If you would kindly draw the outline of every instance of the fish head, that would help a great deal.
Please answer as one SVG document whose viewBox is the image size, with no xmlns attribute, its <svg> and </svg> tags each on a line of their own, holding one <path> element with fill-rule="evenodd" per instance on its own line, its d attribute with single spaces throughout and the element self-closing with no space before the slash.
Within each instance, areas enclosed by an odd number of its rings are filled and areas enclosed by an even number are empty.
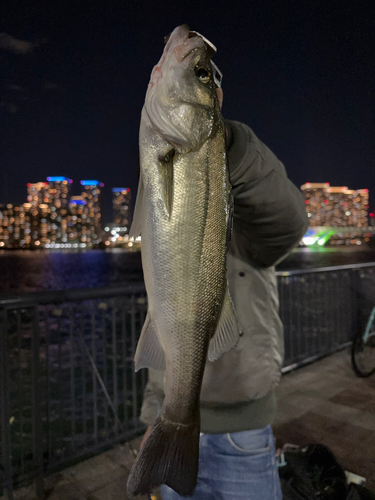
<svg viewBox="0 0 375 500">
<path fill-rule="evenodd" d="M 215 51 L 212 45 L 208 45 L 200 35 L 194 32 L 190 32 L 186 24 L 178 27 L 169 35 L 160 61 L 153 69 L 146 95 L 145 108 L 151 122 L 163 137 L 174 145 L 175 149 L 180 152 L 197 151 L 202 145 L 215 131 L 216 118 L 220 112 L 214 79 L 212 73 L 211 58 Z"/>
</svg>

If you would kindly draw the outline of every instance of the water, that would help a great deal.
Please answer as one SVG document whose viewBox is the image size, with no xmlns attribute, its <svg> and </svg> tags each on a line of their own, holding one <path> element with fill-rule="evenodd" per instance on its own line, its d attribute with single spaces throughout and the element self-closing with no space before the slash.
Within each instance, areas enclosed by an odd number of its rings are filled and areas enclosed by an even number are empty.
<svg viewBox="0 0 375 500">
<path fill-rule="evenodd" d="M 66 252 L 32 251 L 6 251 L 0 252 L 0 272 L 1 286 L 0 295 L 22 292 L 42 291 L 62 289 L 95 287 L 139 281 L 143 277 L 140 252 L 126 252 L 116 249 L 111 251 L 101 250 L 94 250 L 83 252 Z"/>
<path fill-rule="evenodd" d="M 296 249 L 283 261 L 277 266 L 277 271 L 282 271 L 298 269 L 310 269 L 314 268 L 336 266 L 358 264 L 371 262 L 375 262 L 375 248 L 350 246 L 339 249 L 330 247 L 313 249 L 307 248 L 300 248 Z"/>
<path fill-rule="evenodd" d="M 0 274 L 1 284 L 0 295 L 55 289 L 82 288 L 104 286 L 114 284 L 123 284 L 142 279 L 142 270 L 140 252 L 131 253 L 118 249 L 113 250 L 96 250 L 81 252 L 15 251 L 0 251 Z M 321 248 L 314 250 L 303 248 L 297 249 L 277 266 L 277 270 L 307 269 L 321 267 L 370 262 L 375 262 L 375 250 L 367 247 L 351 247 L 339 249 L 333 248 Z"/>
</svg>

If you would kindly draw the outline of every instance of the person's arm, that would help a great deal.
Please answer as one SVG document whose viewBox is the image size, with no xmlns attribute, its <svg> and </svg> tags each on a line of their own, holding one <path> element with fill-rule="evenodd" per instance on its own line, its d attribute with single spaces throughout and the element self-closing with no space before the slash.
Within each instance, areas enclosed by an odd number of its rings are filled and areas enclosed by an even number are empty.
<svg viewBox="0 0 375 500">
<path fill-rule="evenodd" d="M 244 257 L 261 267 L 268 267 L 276 264 L 286 256 L 299 242 L 308 228 L 308 221 L 303 196 L 299 189 L 288 179 L 284 166 L 276 157 L 255 135 L 249 127 L 238 122 L 226 121 L 229 128 L 229 151 L 228 155 L 230 176 L 234 198 L 234 213 L 233 230 Z"/>
</svg>

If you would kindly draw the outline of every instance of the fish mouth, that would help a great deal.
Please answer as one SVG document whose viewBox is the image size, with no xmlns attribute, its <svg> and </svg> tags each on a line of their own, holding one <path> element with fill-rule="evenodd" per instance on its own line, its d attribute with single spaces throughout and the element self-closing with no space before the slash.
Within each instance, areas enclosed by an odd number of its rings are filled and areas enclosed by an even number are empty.
<svg viewBox="0 0 375 500">
<path fill-rule="evenodd" d="M 211 58 L 217 53 L 217 49 L 216 46 L 201 34 L 195 31 L 189 31 L 189 38 L 196 37 L 200 37 L 204 42 L 209 53 L 210 58 Z"/>
<path fill-rule="evenodd" d="M 199 33 L 195 31 L 191 31 L 188 25 L 186 24 L 180 25 L 182 26 L 177 27 L 177 29 L 180 33 L 180 35 L 186 36 L 186 34 L 188 34 L 188 38 L 198 37 L 202 37 L 203 36 Z M 173 32 L 170 32 L 169 34 L 164 37 L 164 43 L 166 44 L 169 40 Z M 181 33 L 181 32 L 185 32 L 186 33 Z"/>
<path fill-rule="evenodd" d="M 175 30 L 171 32 L 164 37 L 164 44 L 166 45 L 170 39 L 173 34 L 176 33 L 176 36 L 186 36 L 188 33 L 190 38 L 190 33 L 194 33 L 196 32 L 191 32 L 189 27 L 187 24 L 183 24 L 175 29 Z M 178 31 L 178 33 L 175 32 Z M 179 33 L 182 32 L 184 33 Z"/>
<path fill-rule="evenodd" d="M 175 47 L 174 52 L 176 57 L 179 62 L 183 62 L 185 60 L 196 51 L 200 49 L 204 49 L 205 45 L 203 40 L 199 37 L 191 37 L 193 38 L 185 37 L 182 42 Z"/>
<path fill-rule="evenodd" d="M 200 48 L 204 47 L 205 43 L 201 35 L 196 32 L 190 30 L 189 26 L 185 24 L 174 29 L 171 33 L 164 37 L 165 48 L 164 49 L 164 53 L 168 53 L 172 49 L 178 61 L 181 62 L 185 60 L 196 50 Z"/>
<path fill-rule="evenodd" d="M 193 47 L 185 53 L 184 53 L 179 57 L 179 61 L 181 62 L 187 58 L 190 55 L 198 49 L 202 47 Z"/>
</svg>

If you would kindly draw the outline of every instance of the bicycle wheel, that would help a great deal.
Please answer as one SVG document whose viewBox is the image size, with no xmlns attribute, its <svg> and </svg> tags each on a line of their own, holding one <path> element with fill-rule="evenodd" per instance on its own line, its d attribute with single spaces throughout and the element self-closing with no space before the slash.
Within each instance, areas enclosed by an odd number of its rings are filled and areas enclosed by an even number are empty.
<svg viewBox="0 0 375 500">
<path fill-rule="evenodd" d="M 363 335 L 356 335 L 353 341 L 351 351 L 352 365 L 355 372 L 357 376 L 362 377 L 368 377 L 375 373 L 375 330 L 370 332 L 367 338 L 367 342 L 364 342 Z"/>
</svg>

